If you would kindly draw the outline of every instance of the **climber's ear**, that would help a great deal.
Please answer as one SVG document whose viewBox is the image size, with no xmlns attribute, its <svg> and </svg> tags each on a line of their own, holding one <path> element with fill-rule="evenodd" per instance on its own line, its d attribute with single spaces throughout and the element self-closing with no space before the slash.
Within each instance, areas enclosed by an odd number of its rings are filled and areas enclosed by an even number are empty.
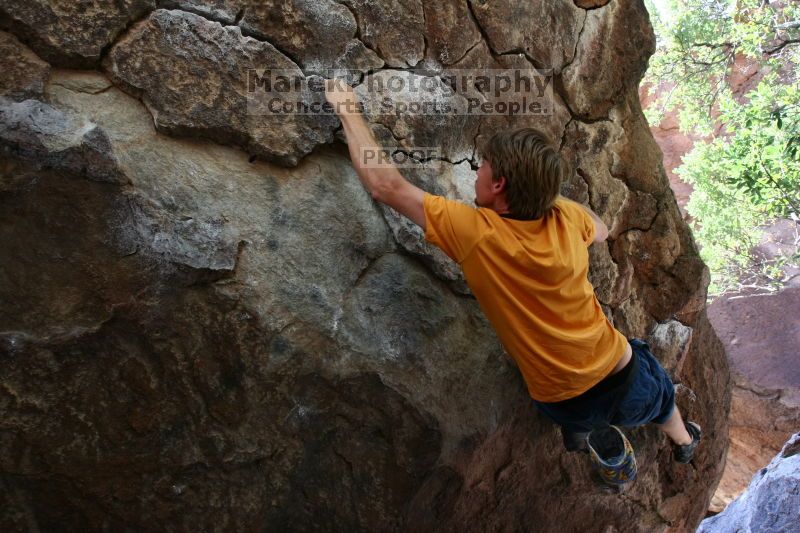
<svg viewBox="0 0 800 533">
<path fill-rule="evenodd" d="M 491 186 L 492 190 L 495 194 L 499 194 L 505 192 L 507 184 L 507 180 L 505 176 L 501 176 L 495 180 L 493 178 Z"/>
</svg>

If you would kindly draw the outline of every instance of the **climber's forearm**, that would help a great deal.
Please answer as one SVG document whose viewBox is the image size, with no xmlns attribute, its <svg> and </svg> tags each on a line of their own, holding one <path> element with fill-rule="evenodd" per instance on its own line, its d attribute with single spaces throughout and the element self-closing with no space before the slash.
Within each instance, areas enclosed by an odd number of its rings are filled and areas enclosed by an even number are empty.
<svg viewBox="0 0 800 533">
<path fill-rule="evenodd" d="M 381 165 L 371 165 L 367 161 L 374 161 L 376 155 L 382 155 L 383 148 L 378 144 L 363 116 L 360 112 L 348 112 L 357 101 L 353 89 L 337 80 L 327 80 L 326 85 L 326 98 L 338 111 L 344 109 L 340 116 L 354 167 L 364 185 L 373 198 L 382 203 L 387 205 L 419 226 L 424 233 L 426 226 L 426 217 L 424 206 L 425 192 L 405 179 L 394 165 L 384 157 L 380 157 Z"/>
<path fill-rule="evenodd" d="M 391 192 L 395 191 L 405 179 L 394 166 L 383 165 L 379 167 L 369 166 L 366 160 L 366 156 L 378 154 L 383 149 L 377 142 L 373 134 L 361 113 L 340 115 L 348 147 L 354 167 L 367 190 L 376 200 L 381 201 L 390 196 Z"/>
</svg>

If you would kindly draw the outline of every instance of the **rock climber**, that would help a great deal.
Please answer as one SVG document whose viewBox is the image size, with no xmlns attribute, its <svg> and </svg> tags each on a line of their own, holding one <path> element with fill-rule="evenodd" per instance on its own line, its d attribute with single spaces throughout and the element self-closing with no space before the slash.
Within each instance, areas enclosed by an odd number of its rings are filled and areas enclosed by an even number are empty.
<svg viewBox="0 0 800 533">
<path fill-rule="evenodd" d="M 426 241 L 436 245 L 461 266 L 466 281 L 498 337 L 519 368 L 535 405 L 560 427 L 567 451 L 587 451 L 586 437 L 594 428 L 611 425 L 633 427 L 653 422 L 674 442 L 673 458 L 679 463 L 689 463 L 702 436 L 699 424 L 684 421 L 675 403 L 674 384 L 643 340 L 627 338 L 614 328 L 603 312 L 588 278 L 588 246 L 607 240 L 608 228 L 593 211 L 558 194 L 568 166 L 546 135 L 530 127 L 496 133 L 484 147 L 476 178 L 474 207 L 425 192 L 405 179 L 394 165 L 375 167 L 361 162 L 363 151 L 381 149 L 357 106 L 358 99 L 350 86 L 331 80 L 326 84 L 326 98 L 340 117 L 355 170 L 371 196 L 411 220 L 423 230 Z"/>
</svg>

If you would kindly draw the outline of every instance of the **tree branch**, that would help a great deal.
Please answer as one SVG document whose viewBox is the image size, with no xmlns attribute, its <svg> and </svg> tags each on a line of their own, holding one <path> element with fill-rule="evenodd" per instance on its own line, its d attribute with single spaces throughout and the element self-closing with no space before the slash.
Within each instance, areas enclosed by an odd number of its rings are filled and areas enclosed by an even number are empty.
<svg viewBox="0 0 800 533">
<path fill-rule="evenodd" d="M 768 179 L 774 186 L 779 192 L 783 200 L 791 207 L 794 212 L 795 216 L 800 216 L 800 207 L 793 200 L 790 193 L 788 193 L 785 190 L 772 175 L 759 157 L 759 163 L 763 171 Z"/>
<path fill-rule="evenodd" d="M 764 52 L 765 54 L 770 55 L 777 53 L 785 47 L 792 44 L 796 44 L 800 43 L 800 39 L 789 39 L 782 42 L 778 45 L 771 49 L 766 49 Z"/>
<path fill-rule="evenodd" d="M 800 20 L 793 20 L 795 21 L 784 22 L 786 23 L 777 24 L 773 27 L 777 30 L 783 30 L 800 28 Z"/>
</svg>

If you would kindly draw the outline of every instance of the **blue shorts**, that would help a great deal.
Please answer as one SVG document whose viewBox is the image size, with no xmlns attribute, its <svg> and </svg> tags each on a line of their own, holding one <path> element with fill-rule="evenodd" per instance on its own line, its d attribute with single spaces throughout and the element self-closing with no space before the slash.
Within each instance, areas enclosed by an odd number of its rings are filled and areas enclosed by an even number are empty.
<svg viewBox="0 0 800 533">
<path fill-rule="evenodd" d="M 606 378 L 593 388 L 577 397 L 555 403 L 534 402 L 537 408 L 568 432 L 588 432 L 594 428 L 612 424 L 625 427 L 635 427 L 651 422 L 658 424 L 664 423 L 672 414 L 675 404 L 675 393 L 672 381 L 644 341 L 637 339 L 629 339 L 634 357 L 638 358 L 638 370 L 631 383 L 627 393 L 619 402 L 616 416 L 609 417 L 618 390 L 603 391 L 605 382 L 610 379 L 617 380 L 625 374 L 632 362 L 616 375 Z"/>
</svg>

